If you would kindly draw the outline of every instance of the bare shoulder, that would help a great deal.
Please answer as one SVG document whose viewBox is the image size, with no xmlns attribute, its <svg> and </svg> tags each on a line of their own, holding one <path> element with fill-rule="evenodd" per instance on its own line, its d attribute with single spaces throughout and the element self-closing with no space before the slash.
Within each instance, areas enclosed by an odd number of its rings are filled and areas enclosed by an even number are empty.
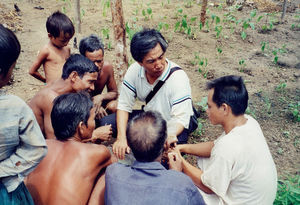
<svg viewBox="0 0 300 205">
<path fill-rule="evenodd" d="M 34 106 L 35 107 L 39 107 L 41 109 L 46 108 L 50 106 L 52 109 L 52 105 L 51 107 L 53 101 L 57 95 L 57 93 L 52 90 L 50 86 L 47 86 L 43 88 L 33 97 L 29 103 L 30 107 Z"/>
<path fill-rule="evenodd" d="M 99 161 L 105 160 L 109 158 L 110 158 L 110 152 L 106 146 L 102 145 L 95 144 L 89 143 L 80 143 L 81 145 L 81 151 L 86 153 L 84 154 L 87 155 L 94 159 L 99 159 Z"/>
<path fill-rule="evenodd" d="M 104 64 L 102 70 L 103 68 L 103 72 L 112 73 L 113 73 L 113 67 L 111 63 L 107 61 L 104 61 Z"/>
</svg>

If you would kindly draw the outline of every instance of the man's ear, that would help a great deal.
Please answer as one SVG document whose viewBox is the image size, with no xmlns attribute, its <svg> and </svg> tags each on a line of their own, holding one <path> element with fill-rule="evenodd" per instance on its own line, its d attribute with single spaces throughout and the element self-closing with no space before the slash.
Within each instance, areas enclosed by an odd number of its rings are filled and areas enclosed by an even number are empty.
<svg viewBox="0 0 300 205">
<path fill-rule="evenodd" d="M 70 79 L 72 83 L 74 83 L 79 75 L 78 74 L 76 71 L 72 71 L 69 76 Z"/>
<path fill-rule="evenodd" d="M 143 64 L 140 62 L 138 62 L 139 65 L 143 67 Z"/>
<path fill-rule="evenodd" d="M 231 108 L 228 104 L 224 103 L 221 105 L 221 108 L 224 113 L 224 115 L 228 115 L 231 111 Z"/>
<path fill-rule="evenodd" d="M 51 38 L 53 37 L 53 35 L 49 33 L 48 32 L 48 37 Z"/>
<path fill-rule="evenodd" d="M 79 136 L 83 136 L 84 132 L 86 128 L 86 126 L 82 121 L 78 124 L 77 128 L 78 134 Z"/>
</svg>

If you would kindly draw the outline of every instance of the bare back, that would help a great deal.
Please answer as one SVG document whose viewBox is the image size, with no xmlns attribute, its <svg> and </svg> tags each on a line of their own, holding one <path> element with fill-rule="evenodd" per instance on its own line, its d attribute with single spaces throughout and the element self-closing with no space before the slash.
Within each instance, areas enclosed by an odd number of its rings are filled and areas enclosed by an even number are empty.
<svg viewBox="0 0 300 205">
<path fill-rule="evenodd" d="M 28 104 L 31 108 L 44 135 L 47 139 L 54 138 L 55 138 L 54 132 L 52 127 L 51 118 L 51 112 L 53 104 L 52 104 L 54 99 L 60 94 L 56 93 L 53 88 L 54 84 L 50 84 L 43 88 L 32 98 Z"/>
<path fill-rule="evenodd" d="M 48 149 L 48 153 L 46 156 L 34 171 L 27 177 L 26 184 L 36 204 L 86 204 L 88 201 L 100 170 L 107 166 L 110 162 L 110 154 L 107 148 L 103 145 L 89 144 L 85 144 L 80 142 L 72 141 L 61 142 L 61 141 L 50 139 L 52 140 L 47 140 Z"/>
<path fill-rule="evenodd" d="M 60 48 L 55 47 L 50 41 L 46 46 L 47 46 L 48 51 L 48 55 L 43 64 L 44 69 L 45 73 L 46 83 L 48 84 L 56 80 L 61 78 L 62 74 L 62 70 L 63 66 L 67 59 L 68 58 L 70 57 L 70 48 L 67 46 Z"/>
</svg>

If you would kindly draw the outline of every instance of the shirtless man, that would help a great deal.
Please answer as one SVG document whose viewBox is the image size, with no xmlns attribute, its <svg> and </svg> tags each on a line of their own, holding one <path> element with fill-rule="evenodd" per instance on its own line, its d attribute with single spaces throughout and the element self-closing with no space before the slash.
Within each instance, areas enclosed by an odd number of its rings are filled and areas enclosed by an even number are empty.
<svg viewBox="0 0 300 205">
<path fill-rule="evenodd" d="M 118 96 L 117 87 L 116 82 L 114 78 L 114 73 L 112 65 L 108 62 L 103 60 L 104 56 L 104 47 L 101 39 L 97 36 L 93 34 L 81 40 L 79 46 L 80 53 L 88 58 L 95 63 L 99 70 L 98 78 L 95 84 L 95 90 L 91 93 L 93 97 L 93 101 L 96 108 L 96 114 L 97 114 L 96 118 L 101 118 L 108 115 L 107 111 L 111 113 L 116 112 L 117 104 L 116 100 Z M 107 89 L 107 93 L 101 93 L 106 85 Z"/>
<path fill-rule="evenodd" d="M 34 113 L 42 131 L 47 139 L 55 137 L 51 122 L 50 115 L 53 106 L 52 102 L 59 95 L 72 92 L 76 92 L 84 90 L 90 91 L 94 90 L 94 84 L 97 79 L 98 73 L 98 69 L 96 65 L 91 61 L 85 57 L 79 54 L 75 54 L 70 56 L 66 62 L 63 67 L 63 72 L 61 78 L 57 80 L 51 84 L 42 89 L 33 97 L 29 103 L 29 105 L 32 109 Z M 107 140 L 111 135 L 111 125 L 99 127 L 94 133 L 95 133 L 94 137 L 97 137 L 101 136 L 103 140 Z"/>
<path fill-rule="evenodd" d="M 99 204 L 104 201 L 104 183 L 102 175 L 105 167 L 111 164 L 110 152 L 105 146 L 101 145 L 82 143 L 83 140 L 90 139 L 95 126 L 95 110 L 88 94 L 82 93 L 68 93 L 60 96 L 55 99 L 51 115 L 51 119 L 55 134 L 58 140 L 50 139 L 46 140 L 48 148 L 48 153 L 35 170 L 27 177 L 26 184 L 34 200 L 35 204 L 66 204 L 64 205 L 86 204 L 95 200 Z M 101 192 L 92 193 L 95 189 Z"/>
<path fill-rule="evenodd" d="M 71 20 L 64 14 L 58 11 L 48 17 L 46 24 L 49 40 L 48 44 L 45 45 L 40 51 L 35 62 L 33 64 L 29 71 L 29 74 L 41 81 L 48 84 L 60 78 L 62 73 L 62 68 L 67 59 L 70 55 L 70 49 L 67 45 L 69 41 L 73 36 L 75 31 L 74 32 L 74 27 Z M 42 64 L 44 69 L 45 77 L 41 75 L 38 70 Z"/>
</svg>

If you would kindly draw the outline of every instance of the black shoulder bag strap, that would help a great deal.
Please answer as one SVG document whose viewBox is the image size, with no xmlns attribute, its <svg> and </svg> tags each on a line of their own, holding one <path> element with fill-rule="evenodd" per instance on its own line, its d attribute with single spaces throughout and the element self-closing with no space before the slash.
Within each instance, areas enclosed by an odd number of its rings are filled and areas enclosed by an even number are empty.
<svg viewBox="0 0 300 205">
<path fill-rule="evenodd" d="M 151 100 L 153 97 L 158 91 L 167 80 L 171 75 L 174 72 L 178 70 L 182 70 L 181 69 L 180 67 L 175 67 L 171 68 L 169 73 L 166 79 L 164 80 L 166 81 L 161 81 L 161 80 L 157 83 L 151 92 L 147 95 L 146 100 L 146 104 L 151 101 Z"/>
</svg>

